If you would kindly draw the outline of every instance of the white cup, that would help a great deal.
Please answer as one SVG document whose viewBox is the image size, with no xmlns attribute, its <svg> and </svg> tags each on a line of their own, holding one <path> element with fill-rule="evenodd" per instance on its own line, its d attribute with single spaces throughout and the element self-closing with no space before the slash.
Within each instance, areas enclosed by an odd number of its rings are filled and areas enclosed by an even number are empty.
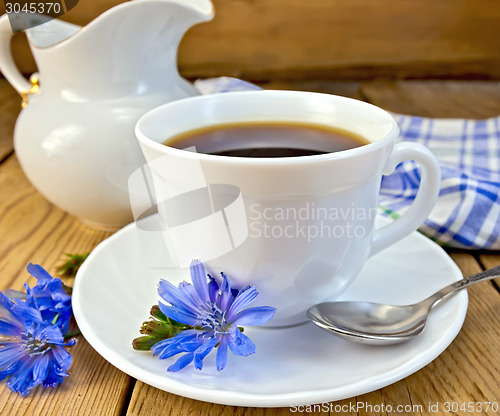
<svg viewBox="0 0 500 416">
<path fill-rule="evenodd" d="M 277 308 L 276 316 L 270 321 L 269 326 L 286 326 L 306 321 L 306 312 L 312 305 L 336 298 L 357 275 L 368 258 L 414 231 L 425 220 L 437 200 L 441 175 L 436 159 L 425 147 L 412 143 L 395 143 L 399 132 L 398 126 L 390 114 L 376 106 L 356 100 L 327 94 L 287 91 L 252 91 L 217 94 L 184 99 L 166 104 L 147 113 L 137 123 L 136 134 L 151 172 L 155 197 L 170 255 L 176 260 L 179 268 L 187 267 L 191 259 L 201 259 L 212 273 L 225 272 L 234 288 L 255 284 L 259 294 L 254 306 L 265 305 Z M 338 152 L 311 156 L 272 158 L 231 157 L 197 153 L 195 149 L 181 150 L 162 144 L 178 134 L 207 126 L 238 122 L 264 122 L 304 122 L 337 127 L 364 136 L 370 144 Z M 414 160 L 419 163 L 422 173 L 418 194 L 409 210 L 391 224 L 375 231 L 374 223 L 382 174 L 391 174 L 396 165 L 405 160 Z"/>
</svg>

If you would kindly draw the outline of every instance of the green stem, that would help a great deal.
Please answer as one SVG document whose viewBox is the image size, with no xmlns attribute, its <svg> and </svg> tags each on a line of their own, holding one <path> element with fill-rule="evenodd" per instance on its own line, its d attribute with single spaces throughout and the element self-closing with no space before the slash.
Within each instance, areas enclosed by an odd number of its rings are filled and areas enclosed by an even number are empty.
<svg viewBox="0 0 500 416">
<path fill-rule="evenodd" d="M 70 338 L 81 334 L 81 331 L 77 329 L 72 332 L 66 333 L 64 337 L 66 340 L 66 338 Z"/>
</svg>

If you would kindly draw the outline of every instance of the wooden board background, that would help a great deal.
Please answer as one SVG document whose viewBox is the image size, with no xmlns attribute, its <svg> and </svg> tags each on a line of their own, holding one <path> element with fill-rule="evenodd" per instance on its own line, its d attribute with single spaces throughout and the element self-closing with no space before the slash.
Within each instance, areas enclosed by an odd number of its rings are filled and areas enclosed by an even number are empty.
<svg viewBox="0 0 500 416">
<path fill-rule="evenodd" d="M 286 79 L 366 79 L 376 77 L 407 78 L 435 78 L 500 79 L 500 1 L 494 0 L 213 0 L 216 12 L 214 20 L 191 29 L 183 40 L 179 53 L 179 64 L 183 75 L 191 78 L 224 75 L 233 75 L 251 80 Z M 83 26 L 121 0 L 81 0 L 63 19 Z M 34 63 L 22 35 L 16 35 L 14 53 L 23 72 L 30 73 L 35 71 Z"/>
<path fill-rule="evenodd" d="M 413 412 L 393 412 L 386 415 L 429 416 L 499 416 L 491 408 L 486 412 L 444 412 L 444 403 L 458 403 L 498 402 L 500 389 L 500 296 L 497 285 L 484 283 L 469 289 L 470 304 L 463 328 L 450 347 L 426 367 L 399 382 L 372 392 L 334 403 L 340 406 L 359 403 L 375 406 L 403 405 L 422 406 Z M 0 415 L 19 416 L 199 416 L 269 416 L 312 415 L 307 411 L 292 413 L 289 408 L 249 408 L 218 405 L 189 399 L 153 388 L 121 372 L 98 355 L 83 337 L 78 337 L 78 344 L 70 350 L 73 357 L 71 375 L 56 389 L 37 389 L 24 399 L 9 391 L 4 383 L 0 383 Z M 75 218 L 52 205 L 35 190 L 23 173 L 13 150 L 11 133 L 19 110 L 20 99 L 5 80 L 0 80 L 0 226 L 0 291 L 8 288 L 21 289 L 28 276 L 25 267 L 29 262 L 40 263 L 53 273 L 65 253 L 81 253 L 90 251 L 109 234 L 84 228 Z M 268 83 L 264 87 L 318 91 L 358 98 L 395 112 L 434 117 L 463 117 L 482 118 L 500 114 L 500 83 L 479 81 L 380 81 L 338 82 L 312 81 L 290 82 L 279 81 Z M 465 276 L 500 264 L 500 252 L 461 252 L 450 254 Z M 365 410 L 341 413 L 346 416 L 379 416 L 380 412 Z M 429 411 L 429 403 L 439 403 L 441 412 Z M 314 412 L 314 414 L 336 416 L 339 412 Z"/>
</svg>

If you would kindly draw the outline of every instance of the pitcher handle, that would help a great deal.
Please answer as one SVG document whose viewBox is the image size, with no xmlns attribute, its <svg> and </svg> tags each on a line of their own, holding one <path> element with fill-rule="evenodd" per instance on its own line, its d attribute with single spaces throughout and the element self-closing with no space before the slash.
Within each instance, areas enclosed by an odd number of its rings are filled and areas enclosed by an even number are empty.
<svg viewBox="0 0 500 416">
<path fill-rule="evenodd" d="M 6 14 L 0 17 L 0 70 L 9 82 L 23 98 L 32 88 L 32 83 L 23 76 L 15 64 L 11 51 L 11 39 L 13 35 L 13 32 L 10 24 L 8 15 Z"/>
<path fill-rule="evenodd" d="M 419 189 L 413 203 L 406 213 L 392 223 L 379 229 L 374 232 L 370 254 L 371 256 L 391 245 L 417 229 L 426 219 L 436 202 L 438 197 L 440 186 L 440 177 L 441 177 L 439 165 L 435 157 L 428 148 L 418 143 L 397 143 L 386 165 L 383 173 L 387 175 L 393 172 L 396 166 L 400 163 L 406 160 L 414 160 L 419 164 L 422 174 Z"/>
</svg>

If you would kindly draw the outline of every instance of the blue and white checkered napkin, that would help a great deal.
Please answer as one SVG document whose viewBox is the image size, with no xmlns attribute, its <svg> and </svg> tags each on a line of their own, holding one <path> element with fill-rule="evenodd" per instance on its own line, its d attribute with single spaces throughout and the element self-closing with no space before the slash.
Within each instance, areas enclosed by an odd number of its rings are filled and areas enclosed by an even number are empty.
<svg viewBox="0 0 500 416">
<path fill-rule="evenodd" d="M 442 180 L 439 199 L 436 205 L 420 230 L 434 240 L 447 246 L 470 249 L 500 249 L 500 117 L 483 120 L 443 119 L 424 118 L 412 116 L 394 115 L 401 129 L 400 141 L 409 141 L 421 143 L 428 147 L 438 159 L 441 167 Z M 416 164 L 412 161 L 407 161 L 398 166 L 394 174 L 383 178 L 379 203 L 381 208 L 389 215 L 398 216 L 412 203 L 418 189 L 420 174 Z"/>
<path fill-rule="evenodd" d="M 500 249 L 500 117 L 483 120 L 443 119 L 435 119 L 393 114 L 401 129 L 400 141 L 410 141 L 422 143 L 430 149 L 437 158 L 441 166 L 442 182 L 438 202 L 420 230 L 438 243 L 451 247 L 471 249 Z M 382 214 L 394 218 L 402 214 L 413 202 L 420 182 L 420 172 L 415 162 L 407 161 L 399 165 L 393 174 L 383 178 L 379 202 Z M 254 89 L 260 89 L 254 85 L 237 79 L 224 77 L 198 81 L 194 84 L 204 94 Z"/>
</svg>

